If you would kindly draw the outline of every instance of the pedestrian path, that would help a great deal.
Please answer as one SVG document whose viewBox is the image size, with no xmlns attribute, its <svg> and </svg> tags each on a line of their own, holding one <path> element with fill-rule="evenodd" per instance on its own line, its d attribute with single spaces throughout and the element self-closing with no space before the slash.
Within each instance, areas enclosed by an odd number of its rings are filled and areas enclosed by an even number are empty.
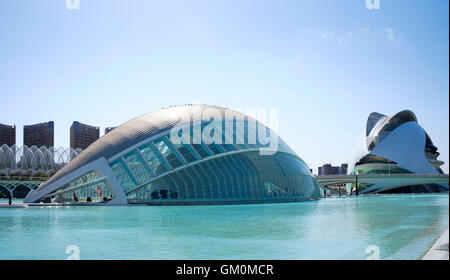
<svg viewBox="0 0 450 280">
<path fill-rule="evenodd" d="M 423 260 L 449 260 L 449 228 L 447 228 L 447 229 L 443 234 L 427 253 L 423 258 Z"/>
</svg>

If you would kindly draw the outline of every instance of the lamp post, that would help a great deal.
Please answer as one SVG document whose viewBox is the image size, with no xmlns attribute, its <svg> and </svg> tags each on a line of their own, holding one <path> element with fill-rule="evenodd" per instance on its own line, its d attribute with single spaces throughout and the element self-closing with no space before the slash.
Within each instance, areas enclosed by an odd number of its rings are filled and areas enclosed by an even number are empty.
<svg viewBox="0 0 450 280">
<path fill-rule="evenodd" d="M 359 194 L 358 189 L 358 174 L 356 174 L 356 196 L 360 195 Z"/>
</svg>

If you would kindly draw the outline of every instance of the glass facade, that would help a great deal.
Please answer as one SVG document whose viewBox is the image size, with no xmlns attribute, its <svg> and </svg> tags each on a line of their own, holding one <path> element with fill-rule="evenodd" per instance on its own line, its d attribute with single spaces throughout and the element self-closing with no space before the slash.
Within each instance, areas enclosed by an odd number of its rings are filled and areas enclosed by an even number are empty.
<svg viewBox="0 0 450 280">
<path fill-rule="evenodd" d="M 143 145 L 145 146 L 139 148 L 138 151 L 140 151 L 143 157 L 147 162 L 150 168 L 152 173 L 156 175 L 160 175 L 167 171 L 168 170 L 166 167 L 156 155 L 148 145 Z"/>
<path fill-rule="evenodd" d="M 100 139 L 88 150 L 78 157 L 76 161 L 50 179 L 42 188 L 44 188 L 67 175 L 92 161 L 92 169 L 106 171 L 109 167 L 114 175 L 102 175 L 96 171 L 89 172 L 45 195 L 29 200 L 40 201 L 51 199 L 57 202 L 77 202 L 104 201 L 113 198 L 112 192 L 116 194 L 112 203 L 151 204 L 209 204 L 296 201 L 320 198 L 319 189 L 306 164 L 271 130 L 249 117 L 240 119 L 227 117 L 219 121 L 213 118 L 208 119 L 192 113 L 190 120 L 185 122 L 186 108 L 169 109 L 178 111 L 180 115 L 145 117 L 131 121 L 105 135 L 104 142 Z M 176 135 L 171 135 L 172 128 L 181 124 L 184 130 Z M 226 114 L 227 109 L 208 106 L 206 109 L 222 110 L 222 114 Z M 175 136 L 184 141 L 176 141 Z M 183 135 L 187 131 L 190 135 Z"/>
<path fill-rule="evenodd" d="M 130 203 L 146 203 L 150 204 L 173 203 L 206 203 L 278 201 L 282 200 L 286 201 L 305 200 L 318 191 L 314 179 L 310 176 L 309 171 L 301 161 L 287 153 L 278 153 L 273 156 L 261 156 L 254 151 L 219 157 L 196 164 L 171 173 L 127 193 L 128 198 Z"/>
<path fill-rule="evenodd" d="M 267 133 L 267 131 L 258 132 L 255 124 L 245 121 L 240 127 L 234 120 L 215 128 L 224 130 L 226 125 L 233 127 L 233 133 L 222 133 L 220 143 L 202 144 L 192 144 L 195 137 L 191 134 L 189 143 L 171 143 L 169 131 L 164 135 L 143 144 L 122 157 L 111 162 L 110 166 L 125 192 L 129 203 L 162 204 L 228 203 L 240 202 L 291 201 L 303 200 L 319 196 L 317 183 L 312 177 L 308 168 L 281 139 L 277 138 L 278 152 L 272 155 L 260 155 L 258 149 L 270 147 L 259 143 L 257 133 Z M 194 132 L 192 124 L 189 131 Z M 247 129 L 253 125 L 255 130 Z M 277 137 L 273 132 L 270 137 Z M 209 124 L 203 123 L 202 128 Z"/>
<path fill-rule="evenodd" d="M 132 179 L 132 175 L 131 174 L 127 169 L 128 169 L 124 163 L 120 158 L 119 160 L 115 161 L 111 166 L 112 170 L 116 177 L 119 181 L 122 187 L 125 191 L 134 187 L 137 183 L 137 182 Z"/>
<path fill-rule="evenodd" d="M 42 200 L 44 200 L 48 197 L 54 197 L 54 202 L 97 202 L 110 200 L 114 197 L 109 187 L 105 182 L 105 178 L 100 177 L 97 173 L 93 172 L 89 172 L 65 185 L 57 191 L 49 195 Z"/>
<path fill-rule="evenodd" d="M 182 163 L 176 153 L 178 152 L 173 149 L 169 148 L 168 143 L 169 139 L 168 141 L 165 137 L 163 138 L 159 138 L 153 141 L 154 145 L 165 160 L 169 163 L 171 167 L 175 168 L 180 166 L 183 164 Z"/>
</svg>

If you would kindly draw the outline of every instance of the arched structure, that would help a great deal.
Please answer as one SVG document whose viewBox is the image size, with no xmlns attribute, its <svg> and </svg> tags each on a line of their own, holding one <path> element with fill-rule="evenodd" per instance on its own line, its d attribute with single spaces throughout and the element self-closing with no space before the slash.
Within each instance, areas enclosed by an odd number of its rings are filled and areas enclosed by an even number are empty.
<svg viewBox="0 0 450 280">
<path fill-rule="evenodd" d="M 375 174 L 423 174 L 438 175 L 443 173 L 440 166 L 444 163 L 436 158 L 440 156 L 430 137 L 418 123 L 417 117 L 412 111 L 404 110 L 392 116 L 388 116 L 378 113 L 373 113 L 369 116 L 366 127 L 365 142 L 361 147 L 365 147 L 359 152 L 360 156 L 355 162 L 352 174 L 368 175 Z M 399 186 L 394 188 L 388 184 L 363 184 L 361 193 L 394 193 L 398 192 L 402 193 L 417 192 L 437 192 L 448 191 L 448 184 L 424 184 L 418 181 L 415 185 L 413 181 L 409 186 Z"/>
<path fill-rule="evenodd" d="M 11 195 L 15 198 L 24 198 L 28 192 L 36 188 L 77 156 L 81 151 L 81 149 L 45 147 L 46 146 L 38 147 L 34 146 L 28 147 L 25 145 L 20 147 L 15 145 L 9 146 L 3 144 L 0 148 L 0 187 L 5 195 Z"/>
<path fill-rule="evenodd" d="M 0 193 L 2 193 L 4 197 L 6 197 L 10 196 L 13 198 L 23 198 L 31 191 L 37 188 L 42 182 L 41 180 L 2 180 L 0 177 Z"/>
<path fill-rule="evenodd" d="M 20 147 L 15 145 L 10 147 L 6 145 L 2 145 L 0 148 L 0 177 L 4 176 L 23 177 L 48 177 L 54 174 L 78 155 L 82 151 L 81 149 L 63 148 L 56 148 L 52 147 L 48 148 L 44 146 L 40 147 L 33 146 L 29 147 L 25 145 Z"/>
<path fill-rule="evenodd" d="M 277 134 L 256 120 L 238 112 L 214 106 L 198 105 L 186 105 L 167 108 L 138 117 L 116 128 L 92 144 L 71 162 L 26 197 L 25 202 L 52 201 L 70 203 L 89 201 L 97 201 L 112 205 L 137 204 L 209 204 L 299 201 L 319 198 L 320 192 L 316 181 L 311 175 L 306 164 Z"/>
</svg>

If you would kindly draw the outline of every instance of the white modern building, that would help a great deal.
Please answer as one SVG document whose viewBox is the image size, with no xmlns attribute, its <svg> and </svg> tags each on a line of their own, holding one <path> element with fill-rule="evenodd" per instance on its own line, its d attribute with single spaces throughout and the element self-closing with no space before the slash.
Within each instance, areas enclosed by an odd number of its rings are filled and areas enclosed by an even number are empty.
<svg viewBox="0 0 450 280">
<path fill-rule="evenodd" d="M 419 124 L 416 116 L 412 111 L 404 110 L 392 116 L 388 116 L 375 112 L 370 115 L 367 121 L 364 142 L 359 145 L 361 149 L 354 165 L 353 169 L 349 168 L 352 174 L 444 174 L 440 166 L 445 163 L 437 159 L 439 154 L 430 137 L 424 129 Z M 439 192 L 448 191 L 448 184 L 422 184 L 403 186 L 396 188 L 391 188 L 388 184 L 376 185 L 362 185 L 362 193 L 418 193 Z"/>
<path fill-rule="evenodd" d="M 55 202 L 74 204 L 85 203 L 96 203 L 110 205 L 145 204 L 152 205 L 169 205 L 282 202 L 317 199 L 320 194 L 318 185 L 304 161 L 273 131 L 254 119 L 241 113 L 220 107 L 201 105 L 185 105 L 172 107 L 140 116 L 116 128 L 103 136 L 83 151 L 72 161 L 26 197 L 24 203 Z"/>
</svg>

